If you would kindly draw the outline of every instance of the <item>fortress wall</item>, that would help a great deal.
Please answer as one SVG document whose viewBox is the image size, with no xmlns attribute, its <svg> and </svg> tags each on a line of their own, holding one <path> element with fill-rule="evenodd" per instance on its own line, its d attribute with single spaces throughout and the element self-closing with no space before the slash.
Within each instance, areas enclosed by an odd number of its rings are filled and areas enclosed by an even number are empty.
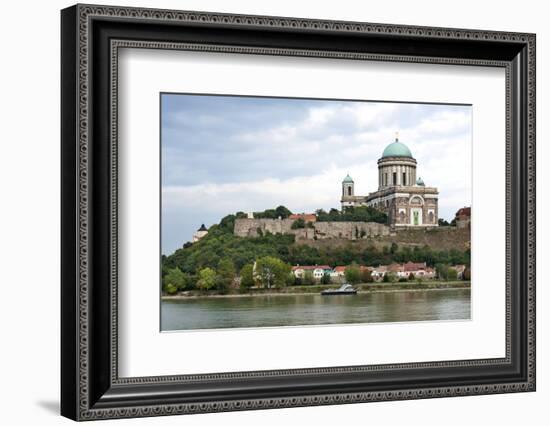
<svg viewBox="0 0 550 426">
<path fill-rule="evenodd" d="M 273 234 L 292 234 L 296 235 L 296 239 L 304 239 L 308 240 L 317 239 L 346 239 L 351 240 L 360 239 L 378 236 L 385 236 L 390 234 L 390 228 L 386 225 L 373 222 L 316 222 L 313 224 L 314 228 L 291 229 L 294 220 L 290 219 L 236 219 L 235 223 L 234 234 L 241 237 L 254 237 L 258 236 L 258 229 L 264 233 L 269 232 Z"/>
<path fill-rule="evenodd" d="M 235 220 L 234 234 L 241 237 L 254 237 L 258 236 L 258 228 L 264 233 L 269 232 L 273 234 L 281 233 L 282 234 L 287 234 L 291 233 L 291 227 L 294 220 L 290 219 L 251 219 L 246 218 Z"/>
</svg>

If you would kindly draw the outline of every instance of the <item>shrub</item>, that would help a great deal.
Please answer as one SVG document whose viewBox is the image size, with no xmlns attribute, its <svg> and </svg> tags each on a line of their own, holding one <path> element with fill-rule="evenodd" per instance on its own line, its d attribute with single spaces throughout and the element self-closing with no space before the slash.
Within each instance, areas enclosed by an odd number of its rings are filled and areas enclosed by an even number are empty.
<svg viewBox="0 0 550 426">
<path fill-rule="evenodd" d="M 299 218 L 292 223 L 291 228 L 292 229 L 300 229 L 305 228 L 305 222 L 303 218 Z"/>
<path fill-rule="evenodd" d="M 360 282 L 361 280 L 361 272 L 359 268 L 356 264 L 353 264 L 345 269 L 345 277 L 347 281 L 351 284 L 355 284 Z"/>
</svg>

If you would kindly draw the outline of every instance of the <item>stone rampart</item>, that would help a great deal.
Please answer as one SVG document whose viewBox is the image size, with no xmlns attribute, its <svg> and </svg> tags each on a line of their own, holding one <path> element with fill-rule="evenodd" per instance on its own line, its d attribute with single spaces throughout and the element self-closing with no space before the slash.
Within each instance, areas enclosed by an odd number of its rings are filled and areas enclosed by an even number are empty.
<svg viewBox="0 0 550 426">
<path fill-rule="evenodd" d="M 254 237 L 268 232 L 274 234 L 291 234 L 296 235 L 296 239 L 303 239 L 307 240 L 320 239 L 342 239 L 355 240 L 390 235 L 390 227 L 386 225 L 373 222 L 318 222 L 312 223 L 313 228 L 309 227 L 296 229 L 292 229 L 292 223 L 295 221 L 291 219 L 236 219 L 234 230 L 234 234 L 241 237 Z"/>
</svg>

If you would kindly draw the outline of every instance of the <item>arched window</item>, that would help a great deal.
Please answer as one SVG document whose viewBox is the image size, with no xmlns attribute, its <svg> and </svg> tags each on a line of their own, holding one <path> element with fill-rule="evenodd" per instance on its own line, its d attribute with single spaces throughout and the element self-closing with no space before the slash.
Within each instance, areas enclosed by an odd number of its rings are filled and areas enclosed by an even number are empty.
<svg viewBox="0 0 550 426">
<path fill-rule="evenodd" d="M 397 173 L 395 172 L 393 172 L 393 185 L 396 186 L 397 184 Z"/>
<path fill-rule="evenodd" d="M 406 174 L 404 171 L 402 174 L 402 185 L 405 186 L 406 186 L 407 182 L 406 184 Z"/>
<path fill-rule="evenodd" d="M 348 186 L 348 196 L 351 196 L 352 194 L 352 190 L 351 186 Z"/>
</svg>

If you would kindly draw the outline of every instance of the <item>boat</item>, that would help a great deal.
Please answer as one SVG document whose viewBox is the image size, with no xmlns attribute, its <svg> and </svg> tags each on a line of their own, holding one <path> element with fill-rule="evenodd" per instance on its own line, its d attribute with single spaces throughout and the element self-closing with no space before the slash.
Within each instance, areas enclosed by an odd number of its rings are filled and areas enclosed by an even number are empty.
<svg viewBox="0 0 550 426">
<path fill-rule="evenodd" d="M 329 289 L 321 291 L 321 295 L 352 295 L 357 294 L 357 290 L 354 288 L 349 284 L 345 283 L 340 288 L 336 289 Z"/>
</svg>

